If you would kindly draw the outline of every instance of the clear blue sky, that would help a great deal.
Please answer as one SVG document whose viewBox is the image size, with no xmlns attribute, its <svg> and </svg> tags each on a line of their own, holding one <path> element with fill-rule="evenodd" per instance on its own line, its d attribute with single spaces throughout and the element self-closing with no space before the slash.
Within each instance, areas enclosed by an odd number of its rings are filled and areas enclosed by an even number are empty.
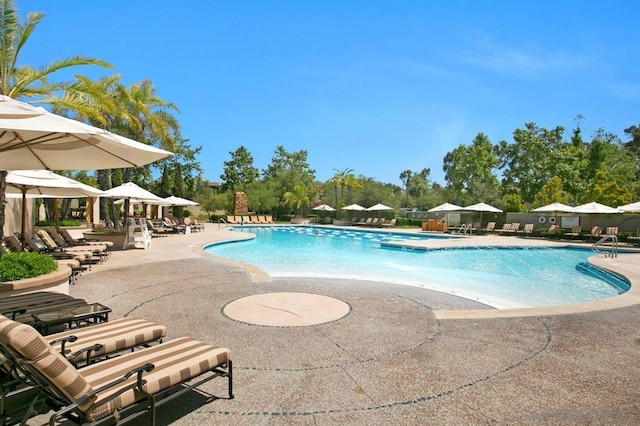
<svg viewBox="0 0 640 426">
<path fill-rule="evenodd" d="M 217 182 L 230 152 L 243 145 L 253 154 L 255 167 L 266 168 L 279 144 L 291 153 L 304 148 L 319 180 L 328 180 L 336 169 L 352 168 L 358 174 L 398 185 L 401 171 L 430 168 L 432 179 L 443 184 L 442 160 L 445 154 L 461 144 L 469 144 L 478 132 L 486 133 L 493 143 L 511 139 L 513 131 L 530 121 L 544 127 L 574 128 L 577 113 L 586 118 L 581 124 L 586 138 L 600 127 L 627 140 L 622 130 L 640 123 L 639 1 L 437 1 L 317 0 L 266 1 L 18 0 L 19 14 L 42 10 L 46 15 L 21 56 L 23 63 L 38 65 L 76 54 L 95 56 L 113 63 L 127 85 L 147 78 L 152 80 L 160 97 L 177 105 L 184 136 L 194 146 L 203 145 L 201 158 L 205 178 Z M 80 72 L 97 77 L 105 71 L 86 69 Z"/>
</svg>

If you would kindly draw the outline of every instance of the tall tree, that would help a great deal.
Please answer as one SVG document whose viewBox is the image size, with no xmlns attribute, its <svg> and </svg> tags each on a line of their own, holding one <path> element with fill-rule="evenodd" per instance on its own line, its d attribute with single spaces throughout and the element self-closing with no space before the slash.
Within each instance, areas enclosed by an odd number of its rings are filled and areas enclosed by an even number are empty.
<svg viewBox="0 0 640 426">
<path fill-rule="evenodd" d="M 496 149 L 486 135 L 479 132 L 469 146 L 461 145 L 445 155 L 443 169 L 448 186 L 452 191 L 453 198 L 457 199 L 465 203 L 478 195 L 473 192 L 482 188 L 484 193 L 487 189 L 498 191 L 499 183 L 495 174 L 495 170 L 499 163 L 499 159 L 496 153 Z"/>
<path fill-rule="evenodd" d="M 222 180 L 223 190 L 232 192 L 245 191 L 248 184 L 258 179 L 259 173 L 258 169 L 253 166 L 253 157 L 244 146 L 241 146 L 234 151 L 229 153 L 231 156 L 231 160 L 223 162 L 224 168 L 223 173 L 220 177 Z"/>
<path fill-rule="evenodd" d="M 44 13 L 36 12 L 29 13 L 25 22 L 20 19 L 13 0 L 0 0 L 0 94 L 16 99 L 29 99 L 34 102 L 47 103 L 59 98 L 56 93 L 64 93 L 68 89 L 72 88 L 73 82 L 52 82 L 50 77 L 58 71 L 84 65 L 96 65 L 106 67 L 112 67 L 109 63 L 99 59 L 80 55 L 72 56 L 65 59 L 56 60 L 39 68 L 32 66 L 19 64 L 20 53 L 34 31 L 44 17 Z M 0 171 L 0 237 L 3 237 L 3 230 L 5 219 L 4 211 L 6 184 L 6 171 Z M 69 107 L 79 109 L 87 109 L 87 105 L 83 98 L 70 98 L 66 100 Z"/>
</svg>

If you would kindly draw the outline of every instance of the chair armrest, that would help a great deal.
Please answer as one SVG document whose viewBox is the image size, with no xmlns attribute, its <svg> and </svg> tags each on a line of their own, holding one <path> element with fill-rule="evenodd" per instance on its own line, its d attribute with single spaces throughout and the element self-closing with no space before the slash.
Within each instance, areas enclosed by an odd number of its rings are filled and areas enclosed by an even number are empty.
<svg viewBox="0 0 640 426">
<path fill-rule="evenodd" d="M 77 341 L 77 337 L 73 335 L 69 336 L 63 338 L 55 339 L 49 342 L 50 345 L 55 345 L 53 344 L 61 343 L 61 349 L 60 353 L 64 356 L 66 357 L 65 354 L 65 346 L 67 342 L 73 342 Z"/>
<path fill-rule="evenodd" d="M 3 312 L 2 311 L 2 315 L 7 316 L 11 316 L 11 318 L 14 322 L 16 317 L 16 316 L 20 314 L 24 314 L 27 312 L 26 309 L 22 308 L 20 309 L 16 309 Z"/>
<path fill-rule="evenodd" d="M 101 402 L 102 405 L 116 398 L 128 390 L 136 388 L 143 393 L 149 394 L 142 389 L 142 386 L 146 383 L 142 378 L 143 373 L 152 371 L 155 367 L 152 363 L 148 363 L 130 370 L 122 377 L 104 385 L 86 394 L 75 402 L 69 405 L 64 407 L 51 415 L 49 423 L 51 425 L 56 425 L 59 419 L 63 418 L 67 414 L 72 412 L 94 396 L 119 384 L 125 381 L 134 374 L 137 374 L 137 378 L 136 382 L 124 387 Z"/>
<path fill-rule="evenodd" d="M 94 345 L 81 349 L 73 353 L 68 356 L 64 356 L 70 361 L 73 362 L 73 360 L 77 358 L 80 354 L 86 353 L 86 365 L 90 365 L 92 362 L 91 358 L 93 353 L 99 351 L 103 349 L 103 345 L 99 344 L 94 344 Z"/>
</svg>

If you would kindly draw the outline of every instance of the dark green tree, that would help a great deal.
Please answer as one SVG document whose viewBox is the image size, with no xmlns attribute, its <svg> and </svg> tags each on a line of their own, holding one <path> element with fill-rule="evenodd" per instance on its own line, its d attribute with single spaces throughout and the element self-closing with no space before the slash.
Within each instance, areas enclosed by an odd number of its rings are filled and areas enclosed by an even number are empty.
<svg viewBox="0 0 640 426">
<path fill-rule="evenodd" d="M 245 191 L 248 184 L 257 180 L 259 176 L 259 170 L 253 166 L 253 157 L 244 146 L 240 146 L 237 150 L 228 153 L 231 155 L 231 160 L 224 162 L 223 174 L 219 177 L 222 179 L 222 186 L 224 191 L 230 191 L 234 193 L 240 191 Z"/>
</svg>

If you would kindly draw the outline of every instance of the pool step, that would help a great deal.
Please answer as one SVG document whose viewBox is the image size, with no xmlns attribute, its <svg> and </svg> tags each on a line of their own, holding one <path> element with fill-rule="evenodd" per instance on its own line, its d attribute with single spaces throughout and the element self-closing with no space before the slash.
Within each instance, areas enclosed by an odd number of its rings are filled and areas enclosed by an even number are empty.
<svg viewBox="0 0 640 426">
<path fill-rule="evenodd" d="M 595 266 L 586 262 L 581 262 L 576 265 L 576 270 L 580 272 L 603 280 L 615 288 L 619 294 L 623 294 L 629 290 L 631 286 L 629 280 L 625 277 L 616 273 Z"/>
</svg>

